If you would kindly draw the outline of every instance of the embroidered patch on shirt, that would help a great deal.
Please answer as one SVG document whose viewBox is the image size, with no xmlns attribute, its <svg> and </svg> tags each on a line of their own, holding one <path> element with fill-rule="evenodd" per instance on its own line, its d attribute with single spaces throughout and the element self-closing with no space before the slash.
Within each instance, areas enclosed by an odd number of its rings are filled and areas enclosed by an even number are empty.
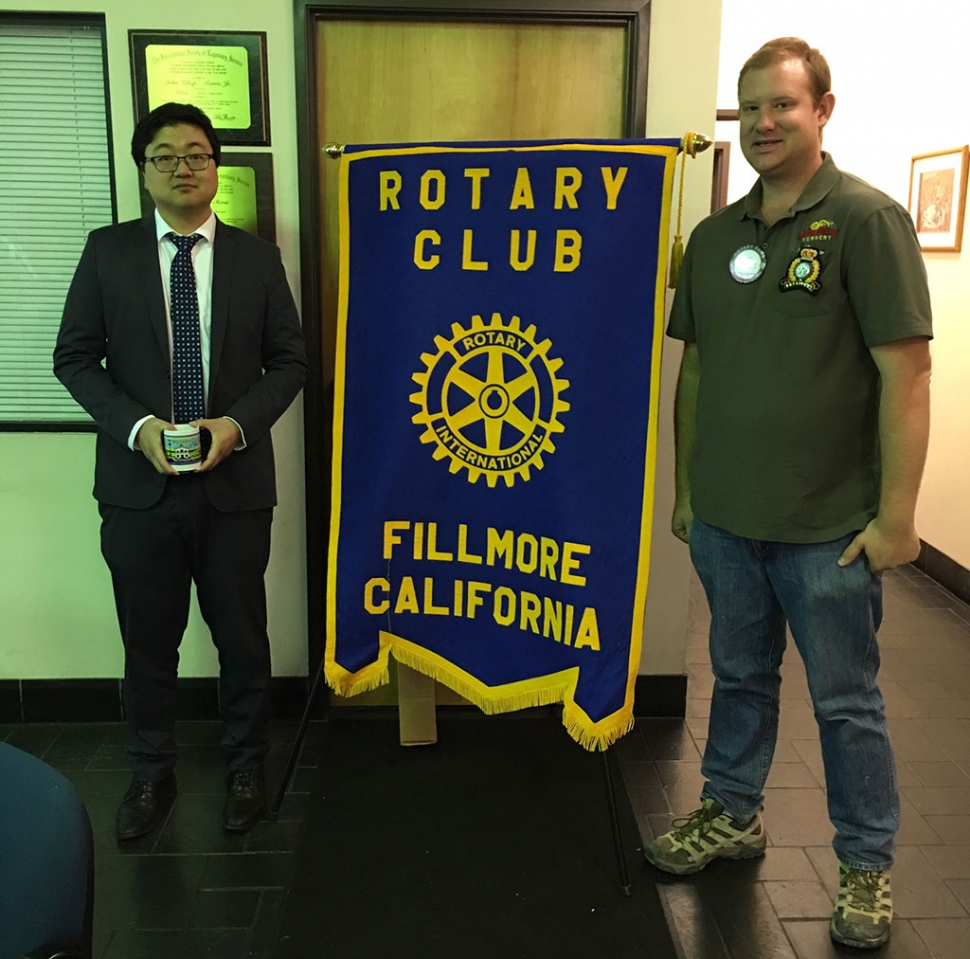
<svg viewBox="0 0 970 959">
<path fill-rule="evenodd" d="M 804 230 L 798 235 L 801 242 L 808 241 L 813 242 L 830 240 L 837 236 L 839 232 L 833 221 L 822 219 L 812 223 L 808 229 Z"/>
<path fill-rule="evenodd" d="M 813 295 L 821 288 L 818 280 L 821 270 L 821 261 L 822 251 L 807 247 L 801 249 L 798 254 L 791 262 L 788 267 L 785 276 L 779 281 L 779 286 L 782 291 L 801 289 Z"/>
</svg>

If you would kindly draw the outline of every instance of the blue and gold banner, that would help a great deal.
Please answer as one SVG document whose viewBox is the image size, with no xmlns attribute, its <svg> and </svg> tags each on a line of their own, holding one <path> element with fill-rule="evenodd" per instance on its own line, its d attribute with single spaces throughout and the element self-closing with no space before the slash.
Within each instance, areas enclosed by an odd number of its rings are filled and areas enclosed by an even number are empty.
<svg viewBox="0 0 970 959">
<path fill-rule="evenodd" d="M 439 680 L 490 713 L 562 701 L 567 731 L 586 748 L 605 748 L 630 729 L 647 585 L 670 200 L 678 140 L 352 146 L 341 157 L 339 310 L 325 676 L 339 695 L 352 695 L 388 682 L 388 656 Z"/>
</svg>

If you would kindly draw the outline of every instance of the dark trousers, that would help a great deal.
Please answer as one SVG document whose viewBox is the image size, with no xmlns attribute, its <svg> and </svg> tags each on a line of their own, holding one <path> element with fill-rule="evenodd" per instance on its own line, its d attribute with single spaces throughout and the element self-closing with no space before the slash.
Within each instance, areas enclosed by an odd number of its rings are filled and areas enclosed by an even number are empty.
<svg viewBox="0 0 970 959">
<path fill-rule="evenodd" d="M 118 617 L 125 650 L 124 707 L 132 738 L 129 756 L 137 779 L 158 780 L 170 774 L 176 759 L 174 732 L 177 704 L 178 649 L 188 620 L 191 583 L 195 582 L 200 609 L 218 652 L 220 667 L 220 708 L 225 727 L 223 743 L 230 770 L 244 769 L 262 761 L 268 749 L 266 727 L 271 669 L 267 627 L 264 575 L 269 556 L 272 509 L 238 512 L 219 512 L 210 505 L 202 476 L 187 474 L 169 479 L 163 497 L 149 509 L 136 510 L 102 504 L 101 551 L 111 572 Z"/>
</svg>

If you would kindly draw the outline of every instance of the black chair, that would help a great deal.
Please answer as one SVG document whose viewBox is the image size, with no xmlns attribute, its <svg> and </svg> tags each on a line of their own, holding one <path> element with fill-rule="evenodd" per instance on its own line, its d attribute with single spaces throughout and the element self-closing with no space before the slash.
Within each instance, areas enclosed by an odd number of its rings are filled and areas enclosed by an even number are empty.
<svg viewBox="0 0 970 959">
<path fill-rule="evenodd" d="M 0 741 L 0 959 L 92 959 L 92 927 L 94 880 L 94 858 L 92 832 L 89 817 L 72 784 L 60 773 L 33 756 Z"/>
</svg>

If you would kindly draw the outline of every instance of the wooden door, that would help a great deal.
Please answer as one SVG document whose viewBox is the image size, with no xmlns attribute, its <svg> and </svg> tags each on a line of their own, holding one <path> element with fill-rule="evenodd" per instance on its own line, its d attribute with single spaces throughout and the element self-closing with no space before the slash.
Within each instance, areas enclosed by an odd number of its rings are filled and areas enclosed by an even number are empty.
<svg viewBox="0 0 970 959">
<path fill-rule="evenodd" d="M 342 144 L 570 138 L 617 138 L 623 135 L 626 51 L 626 36 L 622 27 L 536 24 L 321 20 L 316 25 L 316 117 L 318 142 Z M 325 383 L 332 381 L 336 307 L 337 257 L 337 163 L 322 154 L 318 164 L 318 188 L 322 203 L 319 220 L 323 370 Z"/>
</svg>

